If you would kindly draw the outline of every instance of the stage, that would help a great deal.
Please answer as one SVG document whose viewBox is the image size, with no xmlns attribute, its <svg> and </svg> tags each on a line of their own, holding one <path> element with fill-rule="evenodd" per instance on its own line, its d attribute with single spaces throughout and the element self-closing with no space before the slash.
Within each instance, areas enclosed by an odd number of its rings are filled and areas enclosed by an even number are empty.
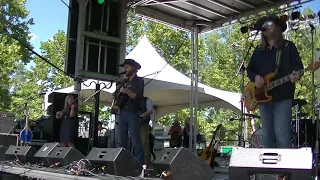
<svg viewBox="0 0 320 180">
<path fill-rule="evenodd" d="M 0 177 L 4 179 L 7 179 L 3 177 L 10 177 L 9 179 L 13 180 L 17 179 L 24 179 L 28 177 L 40 179 L 50 180 L 71 179 L 88 180 L 107 179 L 130 180 L 137 179 L 156 180 L 161 178 L 152 178 L 130 177 L 125 177 L 110 175 L 94 175 L 88 176 L 74 175 L 69 172 L 65 171 L 61 171 L 61 169 L 54 169 L 46 168 L 21 166 L 11 165 L 13 166 L 5 165 L 0 165 L 0 172 L 1 170 Z M 228 180 L 228 168 L 218 168 L 218 173 L 217 171 L 212 179 L 213 180 Z"/>
</svg>

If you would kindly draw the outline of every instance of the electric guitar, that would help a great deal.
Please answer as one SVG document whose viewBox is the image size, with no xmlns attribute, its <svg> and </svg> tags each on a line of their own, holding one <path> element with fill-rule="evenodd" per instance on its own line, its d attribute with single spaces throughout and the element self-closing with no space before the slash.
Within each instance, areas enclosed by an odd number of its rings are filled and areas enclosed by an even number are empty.
<svg viewBox="0 0 320 180">
<path fill-rule="evenodd" d="M 217 132 L 218 132 L 222 125 L 220 124 L 219 124 L 213 134 L 213 136 L 209 145 L 209 146 L 204 149 L 200 157 L 206 164 L 210 166 L 213 162 L 211 161 L 215 159 L 211 158 L 216 154 L 218 145 L 220 141 L 221 140 L 215 140 Z"/>
<path fill-rule="evenodd" d="M 30 129 L 29 128 L 29 124 L 28 115 L 29 117 L 27 104 L 26 102 L 24 113 L 26 121 L 24 129 L 20 132 L 20 138 L 23 142 L 28 144 L 29 143 L 30 143 L 33 137 L 33 135 Z"/>
<path fill-rule="evenodd" d="M 245 85 L 244 89 L 244 93 L 242 97 L 242 101 L 244 101 L 245 106 L 248 111 L 252 111 L 256 109 L 257 106 L 261 103 L 272 102 L 273 98 L 269 93 L 269 91 L 276 87 L 281 85 L 291 80 L 289 75 L 273 81 L 274 76 L 275 78 L 275 73 L 269 73 L 264 77 L 264 81 L 267 83 L 260 88 L 256 88 L 254 82 L 249 82 Z M 313 67 L 313 64 L 309 64 L 305 69 L 302 69 L 296 72 L 299 76 L 308 71 L 313 71 L 317 70 L 320 66 L 320 62 L 315 62 Z"/>
</svg>

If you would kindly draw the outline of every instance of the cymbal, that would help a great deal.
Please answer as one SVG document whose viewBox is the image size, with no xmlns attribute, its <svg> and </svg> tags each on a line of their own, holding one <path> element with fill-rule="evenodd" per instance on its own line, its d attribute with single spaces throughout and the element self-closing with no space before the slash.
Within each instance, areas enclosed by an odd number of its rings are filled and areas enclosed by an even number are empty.
<svg viewBox="0 0 320 180">
<path fill-rule="evenodd" d="M 260 116 L 259 115 L 251 114 L 244 113 L 244 116 L 247 116 L 253 118 L 260 118 Z"/>
<path fill-rule="evenodd" d="M 307 104 L 307 101 L 306 100 L 298 99 L 294 99 L 292 103 L 292 107 L 296 106 L 297 105 L 300 107 Z"/>
</svg>

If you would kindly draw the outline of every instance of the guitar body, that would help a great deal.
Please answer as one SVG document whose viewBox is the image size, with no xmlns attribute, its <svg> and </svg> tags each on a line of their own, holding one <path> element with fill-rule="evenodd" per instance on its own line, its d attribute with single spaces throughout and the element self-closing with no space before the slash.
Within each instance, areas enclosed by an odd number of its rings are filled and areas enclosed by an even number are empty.
<svg viewBox="0 0 320 180">
<path fill-rule="evenodd" d="M 129 99 L 128 95 L 124 93 L 120 92 L 117 97 L 113 102 L 112 106 L 111 107 L 111 113 L 113 114 L 117 114 L 119 110 Z"/>
<path fill-rule="evenodd" d="M 122 87 L 125 88 L 127 88 L 131 86 L 130 81 L 129 83 L 128 79 L 126 79 L 120 84 L 122 85 L 119 85 L 114 93 L 115 95 L 116 93 L 116 98 L 114 99 L 112 104 L 111 107 L 111 113 L 114 114 L 118 114 L 118 113 L 121 107 L 122 108 L 129 99 L 129 96 L 126 94 L 122 92 L 119 92 Z"/>
<path fill-rule="evenodd" d="M 244 89 L 245 99 L 244 103 L 247 110 L 250 111 L 254 111 L 259 104 L 262 103 L 270 102 L 274 99 L 273 98 L 270 94 L 270 90 L 266 91 L 263 88 L 259 89 L 255 87 L 255 83 L 253 82 L 249 82 L 245 85 Z M 266 86 L 267 85 L 272 81 L 275 76 L 275 73 L 270 73 L 264 77 L 264 81 L 266 82 Z M 257 92 L 261 92 L 262 93 L 257 93 Z"/>
<path fill-rule="evenodd" d="M 213 153 L 214 155 L 214 151 L 216 152 L 215 148 L 212 147 L 214 146 L 208 146 L 210 147 L 206 147 L 201 155 L 200 159 L 201 158 L 207 165 L 210 165 L 211 163 Z"/>
<path fill-rule="evenodd" d="M 20 138 L 23 142 L 28 143 L 30 143 L 33 138 L 33 134 L 32 133 L 29 129 L 25 127 L 20 133 Z"/>
<path fill-rule="evenodd" d="M 213 162 L 211 161 L 214 161 L 215 154 L 217 153 L 217 148 L 220 141 L 220 140 L 214 142 L 214 141 L 216 137 L 217 132 L 218 132 L 222 125 L 220 124 L 219 124 L 216 129 L 214 133 L 213 132 L 213 136 L 209 145 L 209 146 L 204 149 L 200 157 L 207 165 L 211 166 Z"/>
</svg>

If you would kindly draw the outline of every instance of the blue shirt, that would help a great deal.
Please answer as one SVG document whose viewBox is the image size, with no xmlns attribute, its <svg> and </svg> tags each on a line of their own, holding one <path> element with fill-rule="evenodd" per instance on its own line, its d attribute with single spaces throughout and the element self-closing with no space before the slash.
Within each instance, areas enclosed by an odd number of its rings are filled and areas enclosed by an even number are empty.
<svg viewBox="0 0 320 180">
<path fill-rule="evenodd" d="M 258 47 L 254 51 L 250 61 L 247 68 L 247 74 L 251 82 L 255 82 L 255 75 L 259 75 L 263 77 L 270 73 L 274 73 L 276 68 L 276 59 L 277 49 L 273 47 L 272 49 L 268 48 L 263 50 Z M 290 74 L 294 71 L 297 71 L 303 69 L 303 65 L 297 49 L 295 45 L 290 41 L 286 41 L 283 49 L 282 50 L 277 73 L 274 80 L 281 78 Z M 288 99 L 294 99 L 295 84 L 290 81 L 279 86 L 274 88 L 272 91 L 273 100 L 278 101 Z"/>
<path fill-rule="evenodd" d="M 152 101 L 148 98 L 147 97 L 146 103 L 146 107 L 147 111 L 153 110 L 153 105 Z"/>
</svg>

